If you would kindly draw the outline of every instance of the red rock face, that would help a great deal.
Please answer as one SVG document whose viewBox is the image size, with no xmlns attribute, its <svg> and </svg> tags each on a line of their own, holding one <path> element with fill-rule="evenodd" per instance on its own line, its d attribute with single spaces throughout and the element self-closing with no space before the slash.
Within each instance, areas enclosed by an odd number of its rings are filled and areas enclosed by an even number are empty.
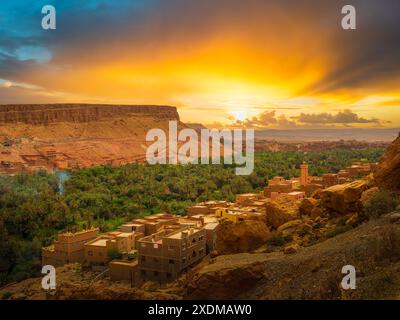
<svg viewBox="0 0 400 320">
<path fill-rule="evenodd" d="M 374 174 L 374 179 L 378 185 L 388 189 L 395 190 L 400 190 L 400 135 L 387 149 L 378 166 Z"/>
<path fill-rule="evenodd" d="M 70 122 L 77 123 L 97 121 L 104 119 L 109 119 L 133 115 L 154 117 L 160 119 L 179 120 L 179 115 L 175 107 L 165 106 L 155 106 L 145 105 L 141 106 L 131 105 L 104 105 L 82 104 L 47 104 L 45 105 L 4 105 L 0 106 L 0 123 L 20 123 L 36 125 L 46 125 L 50 123 L 61 122 Z"/>
<path fill-rule="evenodd" d="M 145 138 L 149 129 L 158 128 L 168 131 L 168 124 L 170 120 L 178 121 L 179 130 L 186 127 L 179 119 L 179 115 L 175 107 L 163 106 L 132 106 L 110 105 L 62 104 L 53 104 L 49 105 L 0 105 L 0 161 L 0 173 L 7 174 L 12 174 L 23 171 L 33 171 L 41 168 L 50 171 L 57 169 L 63 169 L 106 164 L 116 166 L 128 163 L 139 162 L 144 162 L 147 145 Z"/>
</svg>

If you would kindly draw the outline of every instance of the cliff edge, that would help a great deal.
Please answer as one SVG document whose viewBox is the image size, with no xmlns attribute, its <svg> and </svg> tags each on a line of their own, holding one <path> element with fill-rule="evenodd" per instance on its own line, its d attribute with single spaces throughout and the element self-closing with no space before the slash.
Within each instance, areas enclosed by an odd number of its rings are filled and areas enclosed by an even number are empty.
<svg viewBox="0 0 400 320">
<path fill-rule="evenodd" d="M 111 105 L 89 104 L 26 104 L 22 105 L 0 105 L 0 123 L 21 123 L 35 125 L 46 125 L 50 123 L 61 122 L 72 122 L 76 123 L 89 122 L 111 119 L 126 116 L 134 116 L 152 117 L 162 119 L 175 120 L 179 120 L 179 116 L 176 107 L 151 105 Z"/>
<path fill-rule="evenodd" d="M 387 189 L 394 190 L 400 190 L 400 136 L 395 140 L 391 144 L 387 149 L 380 162 L 374 174 L 374 179 L 377 184 Z"/>
<path fill-rule="evenodd" d="M 13 174 L 41 170 L 52 171 L 87 167 L 95 165 L 109 165 L 116 166 L 129 163 L 144 162 L 147 148 L 146 135 L 150 129 L 157 128 L 168 132 L 169 121 L 173 120 L 177 121 L 179 130 L 186 127 L 180 120 L 176 107 L 147 105 L 110 105 L 88 104 L 50 104 L 36 105 L 0 105 L 0 174 Z"/>
</svg>

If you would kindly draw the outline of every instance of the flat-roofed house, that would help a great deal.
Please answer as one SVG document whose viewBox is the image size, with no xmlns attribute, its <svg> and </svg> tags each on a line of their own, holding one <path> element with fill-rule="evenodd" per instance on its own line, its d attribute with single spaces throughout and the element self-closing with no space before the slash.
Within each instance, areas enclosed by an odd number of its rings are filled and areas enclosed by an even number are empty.
<svg viewBox="0 0 400 320">
<path fill-rule="evenodd" d="M 177 216 L 172 215 L 163 213 L 159 213 L 153 215 L 133 220 L 131 223 L 144 225 L 145 229 L 145 235 L 147 236 L 157 232 L 161 227 L 167 225 L 176 224 L 179 217 Z"/>
<path fill-rule="evenodd" d="M 138 260 L 136 259 L 129 260 L 115 259 L 109 263 L 109 275 L 111 280 L 114 281 L 126 281 L 132 283 L 136 282 L 137 274 Z"/>
<path fill-rule="evenodd" d="M 140 237 L 144 237 L 142 233 L 128 233 L 116 231 L 117 232 L 110 232 L 107 234 L 100 236 L 93 240 L 85 244 L 84 248 L 85 260 L 88 264 L 95 265 L 105 265 L 110 259 L 110 252 L 127 253 L 131 252 L 136 248 L 136 243 Z"/>
<path fill-rule="evenodd" d="M 178 230 L 164 230 L 155 234 L 145 237 L 139 240 L 138 255 L 139 253 L 139 275 L 142 279 L 162 282 L 169 281 L 176 279 L 181 272 L 201 260 L 206 255 L 206 231 L 201 228 L 185 227 Z"/>
<path fill-rule="evenodd" d="M 257 200 L 260 199 L 261 195 L 256 193 L 247 193 L 245 194 L 237 194 L 235 198 L 236 203 L 238 203 L 239 204 L 252 202 Z"/>
<path fill-rule="evenodd" d="M 210 210 L 208 206 L 202 205 L 196 205 L 187 208 L 187 214 L 188 216 L 201 215 L 206 215 L 210 213 Z"/>
<path fill-rule="evenodd" d="M 145 234 L 145 226 L 144 224 L 131 222 L 132 223 L 127 223 L 120 226 L 119 231 L 123 232 L 127 232 L 129 233 L 134 232 L 141 233 Z"/>
<path fill-rule="evenodd" d="M 290 199 L 295 200 L 299 200 L 304 199 L 306 195 L 305 192 L 299 191 L 294 191 L 287 194 L 287 195 Z"/>
<path fill-rule="evenodd" d="M 97 237 L 99 232 L 99 228 L 93 228 L 89 229 L 75 232 L 67 232 L 57 234 L 57 239 L 52 246 L 42 248 L 42 265 L 52 265 L 56 267 L 61 266 L 65 264 L 78 262 L 81 263 L 84 261 L 84 245 Z"/>
</svg>

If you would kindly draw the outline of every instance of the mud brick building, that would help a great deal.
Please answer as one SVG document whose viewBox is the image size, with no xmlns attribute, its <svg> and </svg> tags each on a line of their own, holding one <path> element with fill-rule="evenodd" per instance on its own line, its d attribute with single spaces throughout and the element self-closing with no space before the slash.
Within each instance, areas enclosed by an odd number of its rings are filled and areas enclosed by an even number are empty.
<svg viewBox="0 0 400 320">
<path fill-rule="evenodd" d="M 130 253 L 136 248 L 136 244 L 138 240 L 144 236 L 143 233 L 132 232 L 128 233 L 116 231 L 114 232 L 109 232 L 108 234 L 100 236 L 93 240 L 86 243 L 84 247 L 84 258 L 85 262 L 91 265 L 106 265 L 110 260 L 109 254 L 111 250 L 120 253 Z"/>
<path fill-rule="evenodd" d="M 174 231 L 168 230 L 164 230 L 155 234 L 143 238 L 138 241 L 138 248 L 139 262 L 138 266 L 139 276 L 142 280 L 149 280 L 163 282 L 170 281 L 176 279 L 180 273 L 201 260 L 206 254 L 206 230 L 199 228 L 185 227 Z"/>
<path fill-rule="evenodd" d="M 42 248 L 42 265 L 52 265 L 56 267 L 61 266 L 65 264 L 78 262 L 81 263 L 84 261 L 84 247 L 86 243 L 94 239 L 98 236 L 99 231 L 98 227 L 76 232 L 67 232 L 58 234 L 57 239 L 52 246 Z"/>
</svg>

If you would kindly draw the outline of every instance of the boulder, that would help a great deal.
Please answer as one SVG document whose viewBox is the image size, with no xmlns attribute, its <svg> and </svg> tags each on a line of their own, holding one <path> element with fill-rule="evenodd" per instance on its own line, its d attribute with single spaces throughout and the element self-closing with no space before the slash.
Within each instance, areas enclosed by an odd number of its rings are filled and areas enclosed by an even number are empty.
<svg viewBox="0 0 400 320">
<path fill-rule="evenodd" d="M 218 256 L 219 254 L 217 250 L 214 250 L 210 252 L 210 258 L 214 258 Z"/>
<path fill-rule="evenodd" d="M 375 194 L 379 192 L 379 188 L 378 187 L 375 187 L 368 189 L 362 193 L 361 198 L 360 200 L 363 206 L 367 203 L 373 198 Z"/>
<path fill-rule="evenodd" d="M 300 215 L 304 215 L 311 216 L 311 214 L 313 210 L 317 205 L 318 204 L 318 200 L 313 198 L 306 198 L 302 200 L 300 205 L 299 208 Z"/>
<path fill-rule="evenodd" d="M 301 225 L 301 231 L 305 233 L 310 233 L 314 230 L 313 229 L 312 225 L 308 223 L 305 223 Z"/>
<path fill-rule="evenodd" d="M 264 244 L 271 236 L 270 230 L 264 221 L 256 220 L 245 220 L 237 223 L 234 223 L 230 221 L 225 221 L 219 224 L 216 231 L 217 235 L 217 240 L 216 249 L 219 254 L 225 254 L 249 252 Z"/>
<path fill-rule="evenodd" d="M 207 299 L 216 299 L 221 300 L 232 299 L 252 288 L 263 276 L 263 272 L 267 258 L 266 254 L 254 254 L 243 253 L 232 255 L 225 255 L 217 257 L 213 263 L 205 266 L 192 275 L 188 277 L 188 281 L 186 285 L 186 292 L 183 299 Z"/>
<path fill-rule="evenodd" d="M 285 201 L 285 199 L 278 199 L 280 200 L 271 201 L 266 204 L 266 224 L 276 229 L 285 223 L 289 221 L 299 219 L 300 216 L 298 204 L 292 201 Z"/>
<path fill-rule="evenodd" d="M 400 213 L 396 212 L 398 213 L 391 214 L 390 217 L 390 222 L 392 223 L 396 223 L 400 222 Z"/>
<path fill-rule="evenodd" d="M 322 217 L 324 215 L 324 211 L 319 207 L 315 207 L 311 212 L 310 217 L 311 219 L 315 219 L 319 217 Z"/>
<path fill-rule="evenodd" d="M 287 254 L 293 254 L 297 252 L 300 248 L 301 247 L 297 244 L 293 244 L 286 246 L 284 249 L 284 253 Z"/>
<path fill-rule="evenodd" d="M 369 182 L 366 180 L 358 180 L 350 183 L 337 185 L 328 188 L 322 191 L 320 195 L 321 197 L 321 205 L 327 209 L 336 213 L 342 214 L 346 214 L 350 212 L 361 212 L 362 208 L 361 197 L 362 193 L 368 189 L 369 189 Z"/>
<path fill-rule="evenodd" d="M 288 229 L 295 228 L 301 224 L 302 224 L 302 220 L 298 219 L 294 220 L 292 220 L 284 224 L 277 228 L 278 231 L 281 232 Z"/>
</svg>

